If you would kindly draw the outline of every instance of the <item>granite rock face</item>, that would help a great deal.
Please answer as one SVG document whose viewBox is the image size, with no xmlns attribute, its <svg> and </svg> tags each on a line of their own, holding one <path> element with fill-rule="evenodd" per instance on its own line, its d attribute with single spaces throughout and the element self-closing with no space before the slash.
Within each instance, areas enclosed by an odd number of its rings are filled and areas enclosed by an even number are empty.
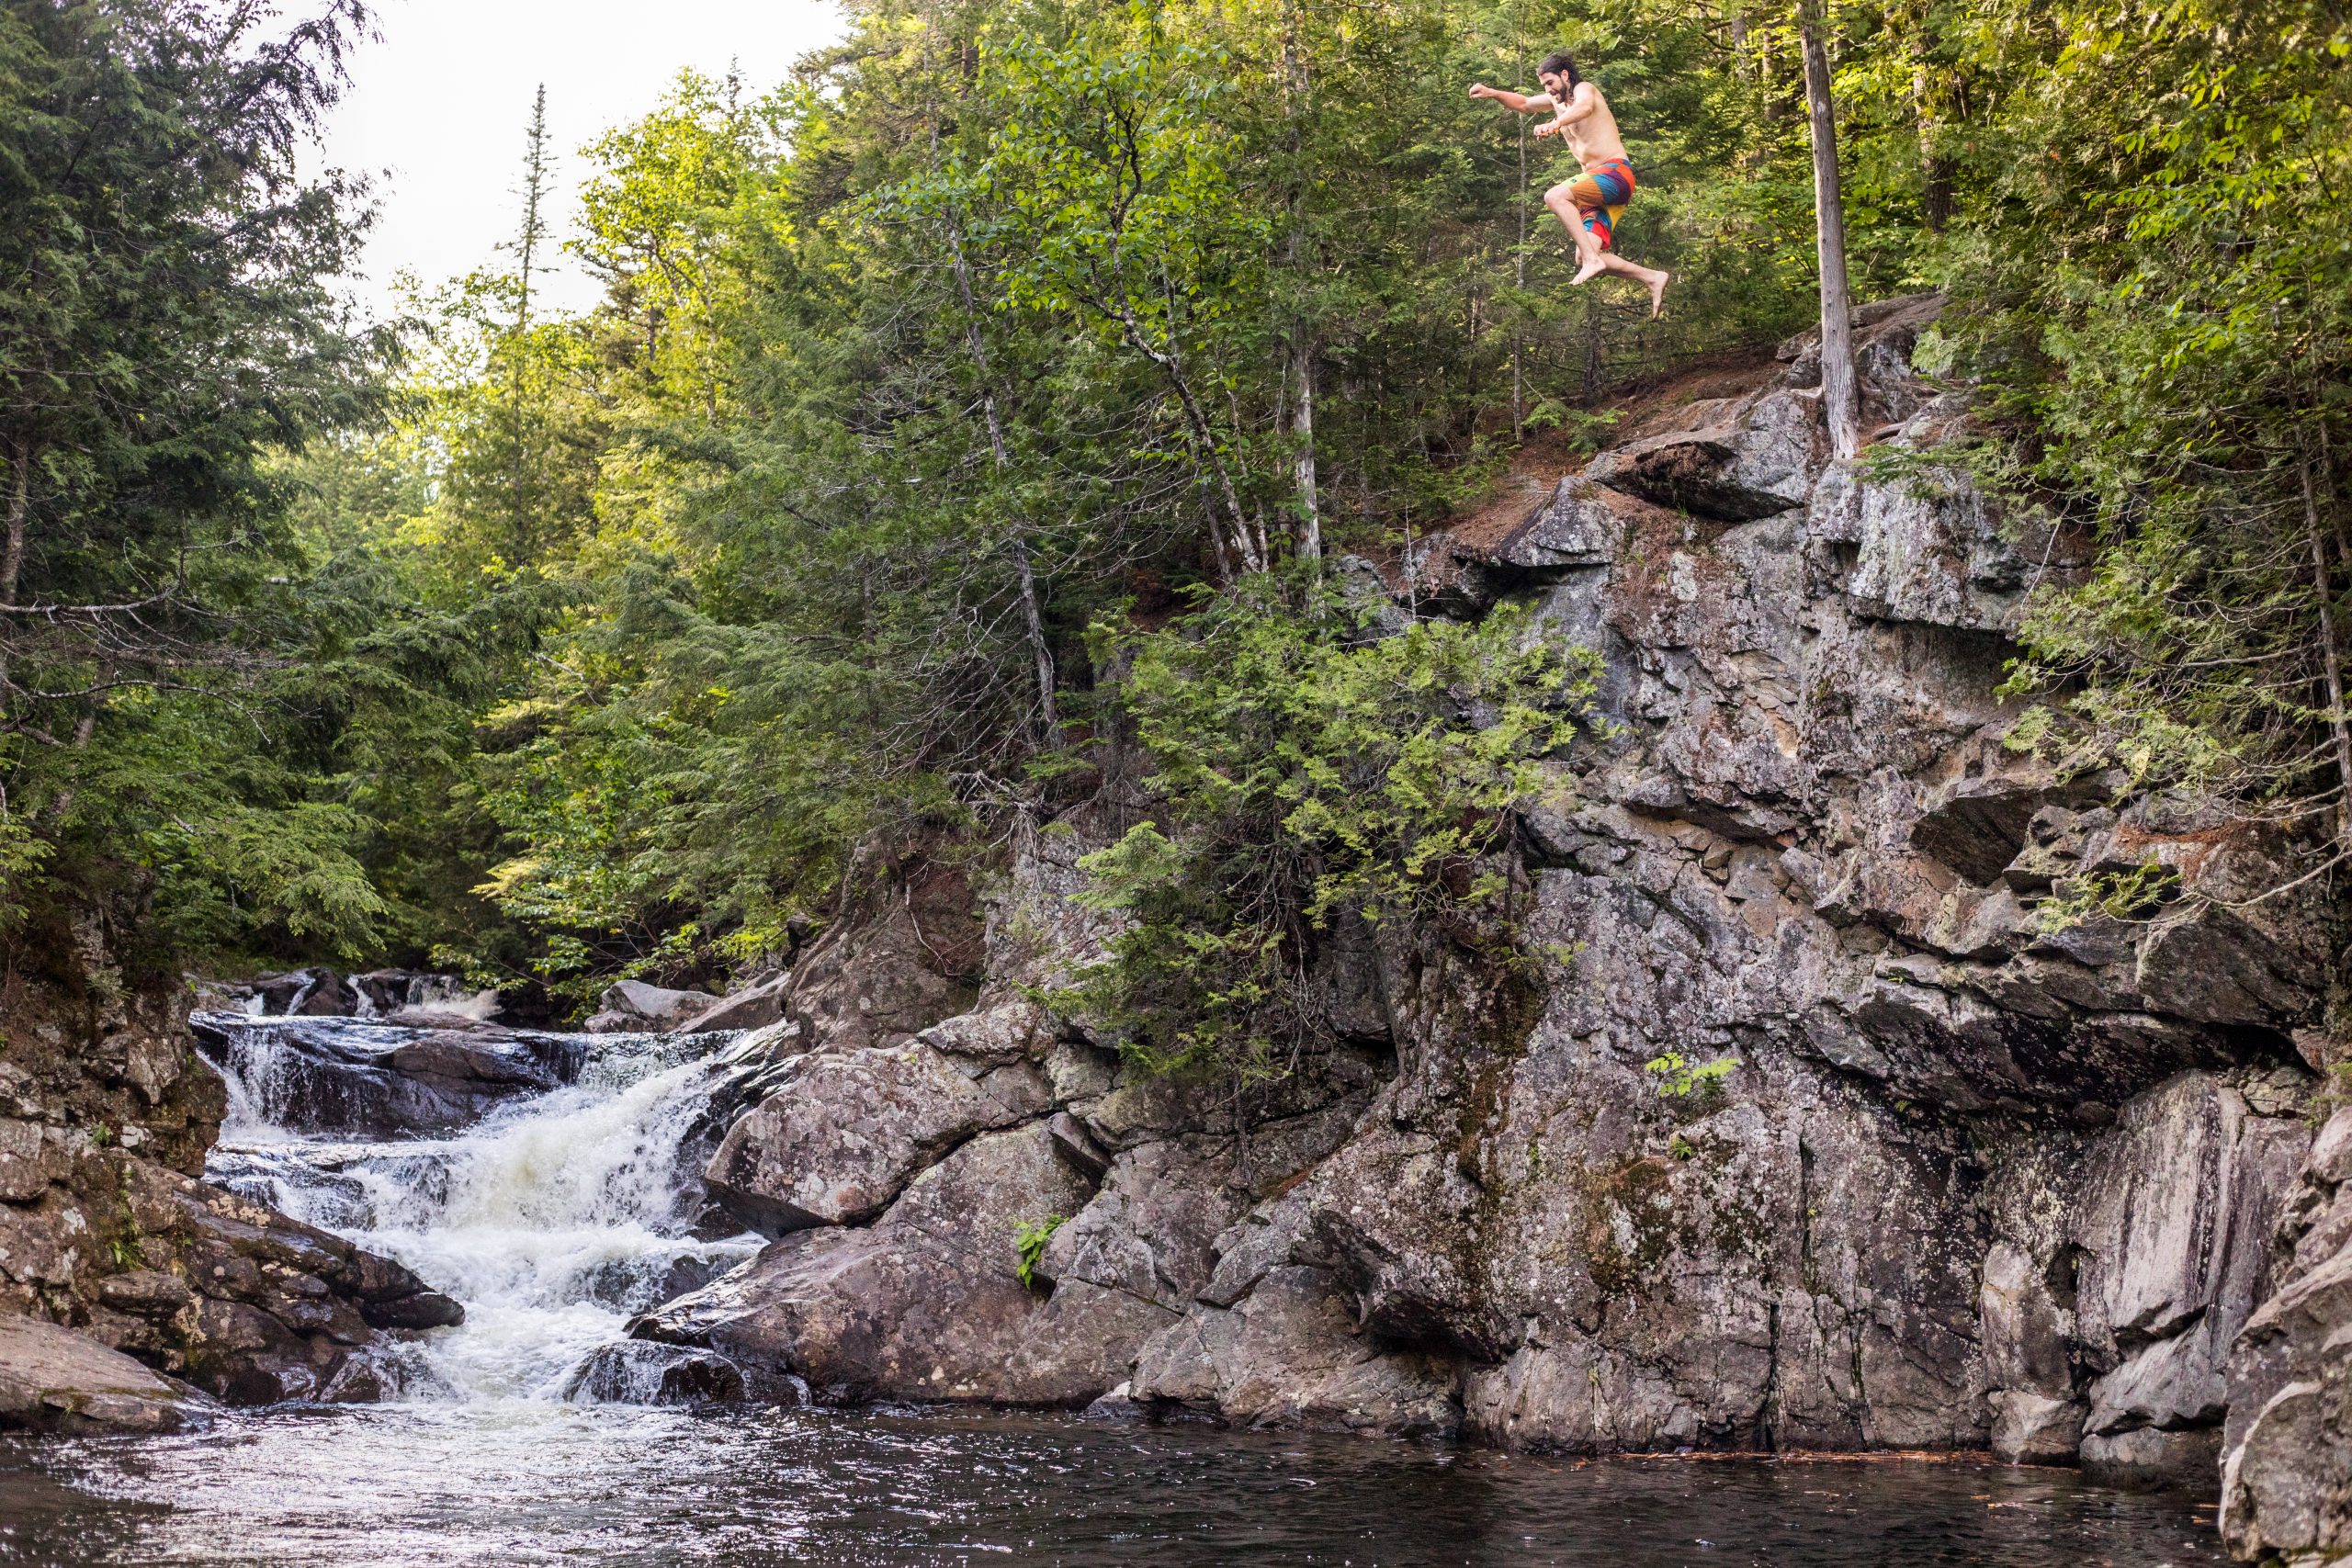
<svg viewBox="0 0 2352 1568">
<path fill-rule="evenodd" d="M 90 1324 L 114 1346 L 235 1404 L 266 1404 L 296 1398 L 363 1403 L 379 1396 L 371 1352 L 389 1332 L 454 1325 L 464 1318 L 459 1303 L 429 1289 L 405 1267 L 242 1197 L 173 1172 L 134 1168 L 124 1171 L 123 1216 L 144 1266 L 100 1280 Z"/>
<path fill-rule="evenodd" d="M 864 1221 L 888 1206 L 913 1178 L 972 1136 L 1016 1119 L 1010 1110 L 934 1049 L 914 1043 L 905 1047 L 804 1055 L 787 1065 L 776 1091 L 730 1130 L 709 1165 L 707 1179 L 715 1195 L 741 1219 L 770 1233 Z"/>
<path fill-rule="evenodd" d="M 1538 979 L 1498 976 L 1446 944 L 1341 928 L 1310 963 L 1335 1043 L 1249 1100 L 1137 1076 L 1082 1019 L 1044 1015 L 1028 998 L 1098 950 L 1107 917 L 1073 903 L 1079 857 L 1137 804 L 1114 761 L 1101 801 L 1025 838 L 990 904 L 982 984 L 952 1017 L 887 920 L 829 933 L 833 992 L 876 1001 L 798 1009 L 808 1066 L 731 1134 L 710 1175 L 779 1237 L 753 1264 L 639 1321 L 639 1337 L 729 1358 L 752 1393 L 1082 1404 L 1120 1388 L 1120 1408 L 1559 1449 L 1979 1449 L 2137 1480 L 2216 1483 L 2226 1447 L 2247 1532 L 2341 1529 L 2346 1487 L 2312 1469 L 2311 1433 L 2341 1433 L 2344 1333 L 2335 1145 L 2310 1141 L 2324 1011 L 2345 930 L 2322 880 L 2255 902 L 2318 863 L 2312 847 L 2109 777 L 2070 777 L 2004 743 L 2018 712 L 1994 694 L 2035 578 L 2078 569 L 2086 545 L 2044 517 L 2006 513 L 1937 451 L 1968 432 L 1965 406 L 1910 374 L 1910 348 L 1938 303 L 1915 298 L 1865 310 L 1859 331 L 1867 413 L 1901 477 L 1826 455 L 1808 343 L 1652 399 L 1583 471 L 1528 490 L 1522 513 L 1420 539 L 1395 581 L 1357 561 L 1335 569 L 1382 625 L 1524 603 L 1548 636 L 1602 655 L 1600 701 L 1616 726 L 1562 761 L 1560 799 L 1521 817 L 1533 937 L 1569 958 Z M 2037 901 L 2154 862 L 2175 886 L 2143 919 L 2044 927 Z M 1686 1096 L 1646 1063 L 1739 1063 Z M 1057 1222 L 1022 1287 L 1015 1238 Z"/>
<path fill-rule="evenodd" d="M 2101 1371 L 2088 1386 L 2083 1458 L 2095 1470 L 2110 1466 L 2112 1453 L 2128 1453 L 2127 1467 L 2179 1470 L 2185 1478 L 2209 1482 L 2219 1450 L 2216 1428 L 2229 1407 L 2224 1378 L 2232 1345 L 2270 1285 L 2272 1234 L 2303 1159 L 2310 1132 L 2298 1122 L 2254 1115 L 2243 1096 L 2209 1074 L 2188 1074 L 2136 1100 L 2094 1154 L 2070 1232 L 2076 1265 L 2075 1335 L 2088 1369 Z"/>
<path fill-rule="evenodd" d="M 908 897 L 887 901 L 823 934 L 797 965 L 782 1006 L 786 1021 L 798 1024 L 808 1040 L 844 1046 L 887 1046 L 899 1043 L 933 1024 L 968 1010 L 975 993 L 960 963 L 975 938 L 968 913 L 957 908 L 917 908 L 910 888 Z"/>
<path fill-rule="evenodd" d="M 1008 892 L 990 912 L 989 985 L 967 1010 L 934 1019 L 935 1003 L 903 1010 L 889 1021 L 823 1004 L 826 996 L 937 996 L 925 977 L 887 973 L 910 962 L 901 942 L 841 942 L 838 959 L 799 966 L 821 988 L 813 1005 L 797 991 L 786 1012 L 791 1050 L 762 1101 L 737 1122 L 711 1160 L 706 1179 L 729 1212 L 778 1239 L 737 1271 L 633 1322 L 633 1337 L 722 1357 L 742 1371 L 748 1397 L 836 1402 L 886 1399 L 1085 1405 L 1126 1378 L 1139 1345 L 1182 1315 L 1211 1274 L 1215 1237 L 1267 1191 L 1299 1176 L 1340 1144 L 1365 1104 L 1385 1058 L 1377 1047 L 1337 1049 L 1239 1111 L 1213 1109 L 1221 1096 L 1136 1077 L 1115 1055 L 1045 1013 L 1023 988 L 1091 952 L 1100 920 L 1067 902 L 1082 839 L 1040 833 L 1023 841 Z"/>
<path fill-rule="evenodd" d="M 805 1387 L 818 1400 L 931 1399 L 1047 1404 L 1086 1404 L 1123 1377 L 1135 1343 L 1174 1313 L 1132 1294 L 1076 1280 L 1043 1294 L 1019 1280 L 1013 1239 L 1017 1227 L 1084 1208 L 1089 1177 L 1062 1151 L 1046 1123 L 976 1137 L 916 1179 L 881 1220 L 870 1226 L 810 1228 L 789 1235 L 737 1272 L 633 1325 L 637 1337 L 721 1352 L 763 1389 Z"/>
<path fill-rule="evenodd" d="M 378 1397 L 374 1355 L 396 1332 L 449 1325 L 463 1320 L 459 1303 L 428 1289 L 406 1268 L 244 1198 L 145 1159 L 98 1152 L 30 1201 L 16 1200 L 0 1208 L 0 1264 L 35 1287 L 15 1310 L 63 1319 L 91 1342 L 233 1404 L 260 1404 L 292 1399 L 365 1401 Z"/>
<path fill-rule="evenodd" d="M 2337 1109 L 2314 1140 L 2277 1234 L 2278 1289 L 2253 1313 L 2237 1338 L 2226 1372 L 2222 1528 L 2225 1539 L 2241 1558 L 2274 1559 L 2299 1565 L 2336 1561 L 2352 1552 L 2352 1109 Z"/>
</svg>

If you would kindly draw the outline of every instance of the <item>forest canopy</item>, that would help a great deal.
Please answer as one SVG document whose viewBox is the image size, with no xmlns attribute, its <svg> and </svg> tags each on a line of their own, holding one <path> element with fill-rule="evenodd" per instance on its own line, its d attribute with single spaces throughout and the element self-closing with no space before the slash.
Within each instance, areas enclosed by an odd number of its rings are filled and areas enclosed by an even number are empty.
<svg viewBox="0 0 2352 1568">
<path fill-rule="evenodd" d="M 95 893 L 138 910 L 161 961 L 218 964 L 343 958 L 431 960 L 498 982 L 546 976 L 577 1000 L 616 973 L 710 976 L 908 852 L 987 858 L 1019 821 L 1097 787 L 1102 739 L 1144 723 L 1156 754 L 1264 761 L 1282 690 L 1235 684 L 1230 703 L 1185 695 L 1186 649 L 1242 637 L 1256 681 L 1352 680 L 1351 623 L 1328 586 L 1345 554 L 1394 562 L 1532 442 L 1589 446 L 1609 392 L 1703 355 L 1776 340 L 1817 311 L 1814 188 L 1795 6 L 1717 0 L 854 4 L 848 38 L 769 86 L 684 74 L 645 114 L 574 152 L 518 117 L 515 240 L 470 276 L 417 288 L 405 321 L 369 325 L 336 301 L 369 212 L 364 186 L 297 161 L 368 21 L 355 0 L 267 31 L 254 8 L 187 0 L 5 0 L 0 13 L 0 921 L 54 924 Z M 1894 0 L 1825 10 L 1857 297 L 1939 288 L 1951 300 L 1922 361 L 1978 401 L 1986 475 L 2098 538 L 2094 570 L 2039 594 L 2012 685 L 2039 701 L 2027 739 L 2073 761 L 2216 792 L 2352 842 L 2338 657 L 2352 553 L 2345 506 L 2352 25 L 2340 4 Z M 1618 243 L 1677 276 L 1662 321 L 1624 285 L 1568 288 L 1575 259 L 1542 205 L 1556 147 L 1465 92 L 1473 81 L 1532 91 L 1534 62 L 1565 46 L 1610 96 L 1642 181 Z M 1575 727 L 1575 670 L 1529 668 L 1505 623 L 1400 641 L 1378 671 L 1407 692 L 1424 657 L 1456 706 L 1504 703 L 1523 736 L 1456 782 L 1482 806 Z M 1481 852 L 1417 816 L 1369 860 L 1325 856 L 1305 827 L 1290 909 L 1335 874 L 1410 908 L 1431 858 Z M 1203 837 L 1107 868 L 1180 914 L 1232 892 L 1167 878 L 1275 830 L 1190 779 Z M 1321 732 L 1386 768 L 1414 736 L 1468 745 L 1443 713 L 1368 696 Z M 550 311 L 535 287 L 561 244 L 603 283 L 594 310 Z M 580 231 L 550 231 L 553 179 L 578 181 Z"/>
</svg>

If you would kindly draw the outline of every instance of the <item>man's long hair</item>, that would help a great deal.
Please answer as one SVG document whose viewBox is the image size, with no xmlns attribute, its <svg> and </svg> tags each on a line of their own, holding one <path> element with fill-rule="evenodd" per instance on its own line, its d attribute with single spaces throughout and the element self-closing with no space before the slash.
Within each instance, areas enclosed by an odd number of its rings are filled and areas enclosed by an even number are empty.
<svg viewBox="0 0 2352 1568">
<path fill-rule="evenodd" d="M 1567 79 L 1571 93 L 1583 83 L 1571 54 L 1565 51 L 1555 51 L 1544 58 L 1538 67 L 1538 74 L 1564 74 Z"/>
</svg>

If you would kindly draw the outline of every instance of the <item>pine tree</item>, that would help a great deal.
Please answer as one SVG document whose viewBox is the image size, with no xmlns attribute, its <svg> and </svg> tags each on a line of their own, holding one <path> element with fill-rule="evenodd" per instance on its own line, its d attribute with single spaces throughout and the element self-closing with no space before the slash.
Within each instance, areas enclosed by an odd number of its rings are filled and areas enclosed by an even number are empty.
<svg viewBox="0 0 2352 1568">
<path fill-rule="evenodd" d="M 267 736 L 274 723 L 257 692 L 306 640 L 305 608 L 288 580 L 300 564 L 269 458 L 325 431 L 365 422 L 381 403 L 377 376 L 389 342 L 351 324 L 329 290 L 367 231 L 363 186 L 334 174 L 305 179 L 296 155 L 342 87 L 345 52 L 370 26 L 358 0 L 335 0 L 284 31 L 266 32 L 264 8 L 129 0 L 105 6 L 8 0 L 0 14 L 0 906 L 25 907 L 44 861 L 50 893 L 140 855 L 138 823 L 168 813 L 198 840 L 232 814 L 289 804 L 272 784 L 240 797 L 238 779 L 197 754 L 233 734 Z M 330 843 L 311 883 L 281 878 L 277 895 L 349 929 L 370 897 Z M 316 842 L 344 819 L 282 818 L 280 845 Z M 216 830 L 216 845 L 268 841 Z"/>
</svg>

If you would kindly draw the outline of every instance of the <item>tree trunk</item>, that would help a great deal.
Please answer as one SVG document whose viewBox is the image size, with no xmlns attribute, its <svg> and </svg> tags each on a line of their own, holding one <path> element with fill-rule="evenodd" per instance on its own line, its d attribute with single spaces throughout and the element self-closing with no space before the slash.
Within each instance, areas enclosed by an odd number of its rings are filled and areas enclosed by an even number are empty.
<svg viewBox="0 0 2352 1568">
<path fill-rule="evenodd" d="M 0 540 L 0 612 L 17 607 L 27 540 L 31 457 L 29 439 L 20 431 L 10 437 L 6 457 L 10 471 L 4 540 Z M 14 616 L 0 614 L 0 720 L 8 716 Z"/>
<path fill-rule="evenodd" d="M 10 470 L 9 492 L 6 511 L 5 542 L 0 542 L 0 608 L 16 608 L 26 547 L 31 458 L 30 443 L 21 433 L 11 438 L 7 455 Z"/>
<path fill-rule="evenodd" d="M 1319 561 L 1322 554 L 1314 424 L 1314 345 L 1302 305 L 1295 314 L 1288 348 L 1295 397 L 1290 434 L 1297 447 L 1294 477 L 1299 510 L 1297 545 L 1302 558 Z M 1291 224 L 1287 257 L 1295 283 L 1302 283 L 1308 262 L 1309 240 L 1306 231 L 1302 133 L 1298 118 L 1306 107 L 1309 81 L 1299 40 L 1299 6 L 1293 0 L 1283 6 L 1282 44 L 1283 92 L 1293 185 L 1289 200 Z"/>
<path fill-rule="evenodd" d="M 1769 25 L 1759 28 L 1751 23 L 1744 8 L 1745 0 L 1737 0 L 1729 22 L 1734 59 L 1734 74 L 1758 107 L 1760 122 L 1768 130 L 1781 119 L 1780 105 L 1774 95 L 1771 53 L 1772 30 Z M 1743 175 L 1751 176 L 1770 162 L 1772 155 L 1770 134 L 1752 138 L 1733 158 L 1734 168 Z"/>
<path fill-rule="evenodd" d="M 1584 359 L 1582 370 L 1582 396 L 1588 399 L 1599 396 L 1602 390 L 1602 379 L 1605 370 L 1602 334 L 1597 291 L 1588 290 L 1586 295 Z"/>
<path fill-rule="evenodd" d="M 514 543 L 518 555 L 527 555 L 532 538 L 531 497 L 526 436 L 524 356 L 527 351 L 523 339 L 531 323 L 532 284 L 537 250 L 546 234 L 543 209 L 548 175 L 546 150 L 546 91 L 543 82 L 537 88 L 527 133 L 524 217 L 517 245 L 519 266 L 517 310 L 512 339 L 514 356 L 509 371 L 509 417 L 513 444 L 508 496 Z"/>
<path fill-rule="evenodd" d="M 1513 429 L 1515 438 L 1524 439 L 1526 420 L 1525 376 L 1526 276 L 1530 221 L 1529 141 L 1528 116 L 1513 115 L 1517 137 L 1518 186 L 1515 205 L 1516 234 L 1513 250 L 1513 276 L 1514 291 L 1511 355 Z M 1514 47 L 1520 67 L 1518 81 L 1526 80 L 1524 51 L 1515 35 Z"/>
<path fill-rule="evenodd" d="M 1197 400 L 1174 351 L 1153 347 L 1131 309 L 1122 304 L 1115 312 L 1129 344 L 1161 368 L 1178 400 L 1198 455 L 1216 481 L 1227 522 L 1245 572 L 1263 570 L 1263 557 L 1250 532 L 1236 485 L 1216 449 L 1213 428 Z M 1217 545 L 1220 572 L 1230 578 L 1222 540 Z"/>
<path fill-rule="evenodd" d="M 1314 423 L 1315 395 L 1314 355 L 1302 332 L 1293 344 L 1295 389 L 1291 433 L 1297 448 L 1294 476 L 1301 510 L 1299 545 L 1300 556 L 1306 560 L 1320 560 L 1322 552 Z"/>
<path fill-rule="evenodd" d="M 2341 793 L 2335 816 L 2339 845 L 2352 848 L 2352 727 L 2347 725 L 2337 629 L 2335 622 L 2334 587 L 2322 532 L 2309 456 L 2298 463 L 2308 545 L 2311 552 L 2320 626 L 2320 637 L 2326 701 Z"/>
<path fill-rule="evenodd" d="M 1860 412 L 1851 334 L 1851 300 L 1846 265 L 1846 245 L 1834 109 L 1825 38 L 1824 0 L 1802 0 L 1800 22 L 1816 198 L 1816 223 L 1820 281 L 1822 403 L 1835 457 L 1850 460 L 1860 446 Z"/>
<path fill-rule="evenodd" d="M 1055 668 L 1044 630 L 1033 560 L 1024 535 L 1017 520 L 1011 536 L 1025 630 L 1032 651 L 1046 745 L 1050 748 L 1058 743 L 1059 728 L 1055 691 Z M 983 412 L 994 466 L 1001 475 L 1012 468 L 994 392 L 967 264 L 961 244 L 960 228 L 951 228 L 950 237 L 956 278 L 966 317 L 967 343 L 981 384 Z"/>
<path fill-rule="evenodd" d="M 1915 64 L 1912 91 L 1917 134 L 1919 144 L 1923 186 L 1922 220 L 1930 233 L 1942 234 L 1954 214 L 1956 197 L 1951 161 L 1938 151 L 1939 133 L 1927 62 L 1922 59 Z"/>
</svg>

